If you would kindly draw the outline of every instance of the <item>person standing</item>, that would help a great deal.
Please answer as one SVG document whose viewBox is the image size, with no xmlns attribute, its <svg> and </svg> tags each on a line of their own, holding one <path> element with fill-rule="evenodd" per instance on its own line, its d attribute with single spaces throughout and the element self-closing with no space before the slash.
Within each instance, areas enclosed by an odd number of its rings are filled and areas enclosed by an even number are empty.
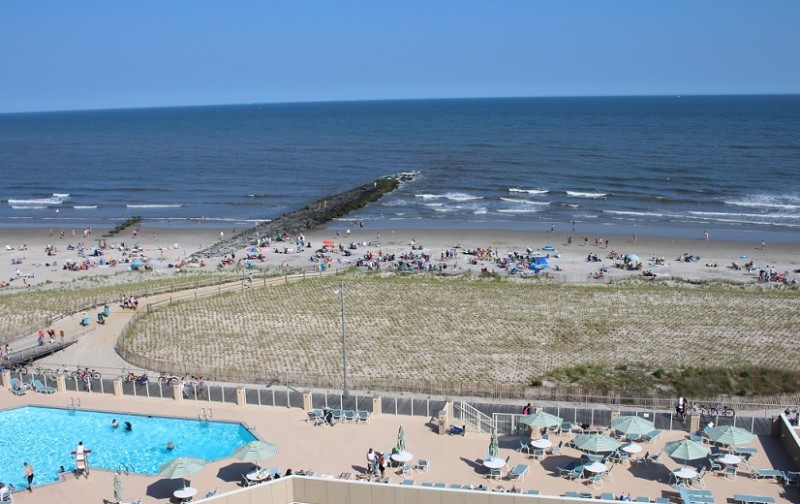
<svg viewBox="0 0 800 504">
<path fill-rule="evenodd" d="M 28 484 L 28 489 L 32 494 L 32 483 L 34 479 L 34 471 L 33 467 L 26 462 L 24 462 L 24 466 L 27 480 Z"/>
<path fill-rule="evenodd" d="M 375 471 L 374 471 L 376 463 L 376 455 L 373 449 L 369 448 L 366 456 L 367 462 L 367 469 L 369 474 L 375 474 Z"/>
</svg>

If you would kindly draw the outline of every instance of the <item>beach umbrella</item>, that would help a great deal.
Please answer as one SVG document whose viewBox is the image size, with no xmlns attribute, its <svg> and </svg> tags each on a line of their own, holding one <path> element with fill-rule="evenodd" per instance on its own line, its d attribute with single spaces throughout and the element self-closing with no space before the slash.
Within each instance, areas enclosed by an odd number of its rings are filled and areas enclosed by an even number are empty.
<svg viewBox="0 0 800 504">
<path fill-rule="evenodd" d="M 638 255 L 634 254 L 628 254 L 627 257 L 628 261 L 633 262 L 640 262 L 640 259 Z"/>
<path fill-rule="evenodd" d="M 597 453 L 610 452 L 616 450 L 621 444 L 613 438 L 607 436 L 596 434 L 579 434 L 572 440 L 575 447 L 584 451 Z"/>
<path fill-rule="evenodd" d="M 491 458 L 495 458 L 499 457 L 499 445 L 497 435 L 496 428 L 492 428 L 488 453 Z"/>
<path fill-rule="evenodd" d="M 257 254 L 261 252 L 261 250 L 260 248 L 256 246 L 253 246 L 247 249 L 248 254 L 249 253 L 252 253 Z"/>
<path fill-rule="evenodd" d="M 749 443 L 754 439 L 754 435 L 742 428 L 728 425 L 706 429 L 706 433 L 709 438 L 719 443 L 731 446 L 736 446 Z"/>
<path fill-rule="evenodd" d="M 172 460 L 164 464 L 159 467 L 158 476 L 168 479 L 186 478 L 195 474 L 205 467 L 205 460 L 195 457 L 181 457 Z"/>
<path fill-rule="evenodd" d="M 637 416 L 624 416 L 614 419 L 611 423 L 611 427 L 624 434 L 643 435 L 647 434 L 654 430 L 655 427 L 653 422 Z"/>
<path fill-rule="evenodd" d="M 120 503 L 123 499 L 123 491 L 119 473 L 116 471 L 114 478 L 113 484 L 114 492 L 114 498 L 117 503 Z"/>
<path fill-rule="evenodd" d="M 403 429 L 402 425 L 400 425 L 397 438 L 397 447 L 398 451 L 402 451 L 401 452 L 406 450 L 406 445 L 404 429 Z"/>
<path fill-rule="evenodd" d="M 690 439 L 684 439 L 666 443 L 664 450 L 668 455 L 674 459 L 685 463 L 689 461 L 703 458 L 707 456 L 708 451 L 702 444 Z"/>
<path fill-rule="evenodd" d="M 251 462 L 255 463 L 269 458 L 277 454 L 278 450 L 277 446 L 271 443 L 259 440 L 254 440 L 236 448 L 232 454 L 233 457 L 244 462 Z"/>
<path fill-rule="evenodd" d="M 322 244 L 326 247 L 332 247 L 334 244 L 335 243 L 331 240 L 323 240 Z"/>
<path fill-rule="evenodd" d="M 554 415 L 542 411 L 540 412 L 524 416 L 520 418 L 519 423 L 532 427 L 547 428 L 558 426 L 563 422 L 563 419 Z"/>
</svg>

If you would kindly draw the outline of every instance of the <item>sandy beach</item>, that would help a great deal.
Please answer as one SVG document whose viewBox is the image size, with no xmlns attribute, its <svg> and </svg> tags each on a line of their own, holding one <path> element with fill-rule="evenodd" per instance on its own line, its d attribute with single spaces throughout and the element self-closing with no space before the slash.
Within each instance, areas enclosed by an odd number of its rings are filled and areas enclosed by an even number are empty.
<svg viewBox="0 0 800 504">
<path fill-rule="evenodd" d="M 800 278 L 793 270 L 800 268 L 797 244 L 748 242 L 670 238 L 651 236 L 629 236 L 549 232 L 523 232 L 502 230 L 436 229 L 401 229 L 379 228 L 374 224 L 367 228 L 344 229 L 337 225 L 305 233 L 306 248 L 298 252 L 292 236 L 290 242 L 273 241 L 261 250 L 262 258 L 252 261 L 254 268 L 314 270 L 319 265 L 309 259 L 325 240 L 333 241 L 335 250 L 341 245 L 346 249 L 356 244 L 349 257 L 335 251 L 328 253 L 331 268 L 346 268 L 364 254 L 382 252 L 392 254 L 410 253 L 413 244 L 437 261 L 448 250 L 457 250 L 456 255 L 445 260 L 450 272 L 483 271 L 503 273 L 490 256 L 477 257 L 464 254 L 465 250 L 490 249 L 499 257 L 536 252 L 549 256 L 549 276 L 562 282 L 611 281 L 626 277 L 642 277 L 642 272 L 649 270 L 658 277 L 674 277 L 692 281 L 721 280 L 749 283 L 757 283 L 759 271 L 769 266 L 789 281 Z M 138 258 L 145 261 L 155 272 L 168 273 L 194 253 L 232 235 L 237 230 L 206 227 L 188 228 L 151 228 L 143 224 L 136 237 L 130 228 L 111 238 L 102 238 L 103 230 L 94 230 L 85 240 L 80 229 L 74 238 L 68 230 L 62 240 L 56 230 L 51 237 L 47 228 L 4 229 L 0 241 L 0 280 L 9 283 L 2 291 L 15 291 L 49 282 L 70 282 L 74 279 L 99 275 L 117 276 L 130 270 L 130 261 Z M 641 259 L 643 269 L 631 271 L 614 267 L 615 260 L 610 258 L 613 251 L 623 257 L 633 253 Z M 194 269 L 212 271 L 217 270 L 221 258 L 209 257 Z M 91 257 L 91 246 L 105 242 L 103 256 Z M 85 269 L 69 270 L 63 266 L 72 261 L 89 265 Z M 232 268 L 247 255 L 247 249 L 241 249 L 236 255 Z M 139 245 L 140 251 L 133 255 L 124 248 Z M 695 261 L 687 262 L 678 259 L 686 255 L 694 256 Z M 590 254 L 596 255 L 598 261 L 586 261 Z M 88 247 L 81 258 L 79 251 L 81 245 Z M 605 270 L 602 279 L 596 279 L 601 269 Z M 743 267 L 751 261 L 753 266 L 748 270 Z M 733 269 L 733 262 L 743 269 Z"/>
</svg>

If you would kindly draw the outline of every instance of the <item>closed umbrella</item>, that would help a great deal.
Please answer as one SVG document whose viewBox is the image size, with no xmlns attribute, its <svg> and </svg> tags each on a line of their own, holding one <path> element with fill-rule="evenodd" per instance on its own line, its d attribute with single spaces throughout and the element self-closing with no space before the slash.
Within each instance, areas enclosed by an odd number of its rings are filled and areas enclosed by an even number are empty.
<svg viewBox="0 0 800 504">
<path fill-rule="evenodd" d="M 406 449 L 406 443 L 404 430 L 402 426 L 403 425 L 400 425 L 397 438 L 397 450 L 401 452 L 405 451 Z"/>
<path fill-rule="evenodd" d="M 616 450 L 621 444 L 613 438 L 607 436 L 596 434 L 579 434 L 572 440 L 575 447 L 584 451 L 597 453 L 610 452 Z"/>
<path fill-rule="evenodd" d="M 168 479 L 186 478 L 195 474 L 205 467 L 205 460 L 195 457 L 180 457 L 172 460 L 159 467 L 158 476 Z M 184 489 L 185 487 L 185 480 L 184 483 Z"/>
<path fill-rule="evenodd" d="M 685 463 L 689 461 L 703 458 L 707 456 L 708 451 L 701 443 L 688 439 L 682 439 L 684 440 L 675 441 L 666 443 L 664 450 L 668 455 L 674 459 Z"/>
<path fill-rule="evenodd" d="M 656 429 L 653 422 L 637 416 L 623 416 L 616 419 L 611 422 L 611 427 L 624 434 L 645 435 Z"/>
<path fill-rule="evenodd" d="M 706 429 L 706 433 L 709 438 L 719 443 L 731 446 L 736 446 L 749 443 L 754 439 L 754 435 L 742 428 L 728 425 Z"/>
<path fill-rule="evenodd" d="M 119 472 L 116 472 L 114 478 L 113 484 L 114 492 L 114 498 L 117 503 L 120 503 L 123 499 L 123 493 L 122 484 L 120 478 Z"/>
<path fill-rule="evenodd" d="M 499 457 L 499 445 L 497 435 L 496 428 L 492 428 L 488 453 L 490 458 L 495 458 Z"/>
<path fill-rule="evenodd" d="M 548 428 L 561 425 L 562 421 L 562 418 L 556 416 L 542 411 L 540 412 L 524 416 L 519 419 L 519 423 L 532 427 L 544 428 Z"/>
<path fill-rule="evenodd" d="M 277 454 L 278 450 L 277 446 L 271 443 L 259 440 L 254 440 L 236 448 L 232 454 L 233 457 L 244 462 L 249 462 L 258 463 L 259 461 L 267 459 Z"/>
</svg>

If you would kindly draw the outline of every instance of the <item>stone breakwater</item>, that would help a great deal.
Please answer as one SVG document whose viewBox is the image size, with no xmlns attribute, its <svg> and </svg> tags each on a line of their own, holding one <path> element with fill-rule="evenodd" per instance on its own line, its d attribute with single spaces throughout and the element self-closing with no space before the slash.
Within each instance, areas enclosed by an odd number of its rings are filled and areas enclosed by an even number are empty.
<svg viewBox="0 0 800 504">
<path fill-rule="evenodd" d="M 379 199 L 382 195 L 392 191 L 398 187 L 403 177 L 387 176 L 341 193 L 323 198 L 301 208 L 284 214 L 271 221 L 263 223 L 217 242 L 213 245 L 195 253 L 192 257 L 200 258 L 209 257 L 221 257 L 256 243 L 261 239 L 268 237 L 272 238 L 284 234 L 295 235 L 315 228 L 332 220 L 343 216 L 366 205 Z"/>
</svg>

